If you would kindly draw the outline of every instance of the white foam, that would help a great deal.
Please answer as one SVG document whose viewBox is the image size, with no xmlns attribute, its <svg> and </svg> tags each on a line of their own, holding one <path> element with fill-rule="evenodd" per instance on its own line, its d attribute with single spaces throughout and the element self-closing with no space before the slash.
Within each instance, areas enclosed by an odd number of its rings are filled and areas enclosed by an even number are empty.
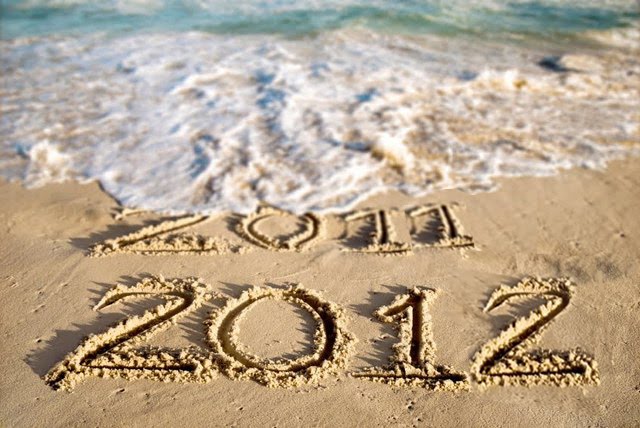
<svg viewBox="0 0 640 428">
<path fill-rule="evenodd" d="M 71 156 L 60 152 L 59 148 L 55 144 L 51 144 L 48 140 L 43 140 L 30 148 L 28 154 L 29 162 L 25 172 L 25 181 L 33 186 L 40 186 L 48 183 L 57 182 L 61 182 L 72 179 L 75 175 L 72 170 L 72 165 Z"/>
<path fill-rule="evenodd" d="M 370 194 L 392 188 L 418 195 L 445 188 L 491 189 L 497 176 L 552 175 L 561 169 L 581 166 L 602 167 L 608 160 L 638 152 L 639 64 L 623 51 L 580 52 L 579 72 L 555 73 L 536 66 L 544 53 L 511 46 L 474 45 L 431 37 L 384 36 L 363 30 L 343 30 L 297 41 L 271 37 L 228 37 L 197 33 L 141 35 L 117 38 L 95 36 L 77 40 L 60 38 L 1 42 L 2 71 L 6 89 L 2 103 L 0 175 L 34 185 L 67 179 L 99 180 L 105 189 L 127 206 L 166 212 L 251 211 L 262 201 L 297 212 L 344 210 Z"/>
</svg>

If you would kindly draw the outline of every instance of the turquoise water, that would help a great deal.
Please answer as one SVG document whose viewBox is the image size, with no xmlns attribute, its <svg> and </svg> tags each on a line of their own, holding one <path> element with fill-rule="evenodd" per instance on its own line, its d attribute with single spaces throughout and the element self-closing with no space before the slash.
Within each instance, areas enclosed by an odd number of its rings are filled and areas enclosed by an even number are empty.
<svg viewBox="0 0 640 428">
<path fill-rule="evenodd" d="M 640 7 L 637 1 L 602 2 L 533 1 L 529 2 L 463 1 L 417 1 L 413 0 L 343 1 L 245 1 L 231 2 L 215 0 L 149 0 L 121 1 L 43 0 L 37 1 L 3 0 L 0 20 L 1 38 L 8 39 L 25 36 L 103 32 L 116 34 L 136 32 L 179 31 L 195 30 L 221 34 L 279 34 L 302 36 L 324 31 L 356 26 L 387 32 L 405 33 L 526 35 L 532 37 L 559 37 L 587 30 L 599 30 L 623 27 L 640 17 Z"/>
</svg>

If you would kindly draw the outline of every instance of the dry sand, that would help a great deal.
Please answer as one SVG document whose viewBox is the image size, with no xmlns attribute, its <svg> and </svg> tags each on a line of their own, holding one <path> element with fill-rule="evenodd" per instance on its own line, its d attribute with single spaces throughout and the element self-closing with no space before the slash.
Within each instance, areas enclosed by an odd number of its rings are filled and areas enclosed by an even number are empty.
<svg viewBox="0 0 640 428">
<path fill-rule="evenodd" d="M 380 425 L 543 426 L 640 426 L 640 268 L 640 166 L 631 160 L 613 163 L 606 171 L 572 170 L 557 177 L 505 179 L 499 192 L 473 195 L 451 190 L 415 200 L 394 192 L 368 200 L 359 212 L 344 216 L 306 216 L 299 219 L 268 209 L 246 219 L 232 214 L 209 218 L 166 219 L 154 214 L 123 210 L 96 185 L 60 184 L 27 191 L 18 184 L 0 183 L 1 275 L 0 423 L 4 426 L 147 425 L 328 426 Z"/>
</svg>

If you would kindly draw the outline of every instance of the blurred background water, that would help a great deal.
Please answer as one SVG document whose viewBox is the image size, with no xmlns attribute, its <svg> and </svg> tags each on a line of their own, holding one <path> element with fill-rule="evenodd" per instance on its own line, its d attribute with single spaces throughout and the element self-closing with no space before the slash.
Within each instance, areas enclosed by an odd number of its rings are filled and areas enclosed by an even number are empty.
<svg viewBox="0 0 640 428">
<path fill-rule="evenodd" d="M 479 0 L 343 0 L 249 0 L 230 1 L 220 0 L 117 0 L 96 1 L 79 0 L 2 0 L 2 38 L 57 34 L 79 34 L 99 31 L 112 33 L 173 30 L 178 31 L 194 30 L 222 34 L 245 34 L 266 33 L 302 36 L 324 31 L 354 26 L 360 26 L 384 32 L 489 35 L 497 35 L 508 38 L 533 37 L 570 37 L 573 33 L 588 30 L 615 28 L 628 25 L 639 17 L 640 9 L 636 1 L 594 0 L 581 1 L 561 0 L 519 1 Z"/>
<path fill-rule="evenodd" d="M 640 154 L 640 4 L 634 0 L 540 0 L 536 1 L 460 0 L 276 0 L 272 1 L 174 0 L 0 0 L 0 73 L 2 77 L 0 112 L 0 176 L 34 186 L 65 180 L 96 180 L 123 204 L 166 212 L 251 211 L 261 201 L 297 212 L 347 209 L 373 193 L 394 188 L 417 196 L 440 189 L 492 190 L 497 177 L 552 174 L 571 167 L 601 168 L 611 159 Z"/>
</svg>

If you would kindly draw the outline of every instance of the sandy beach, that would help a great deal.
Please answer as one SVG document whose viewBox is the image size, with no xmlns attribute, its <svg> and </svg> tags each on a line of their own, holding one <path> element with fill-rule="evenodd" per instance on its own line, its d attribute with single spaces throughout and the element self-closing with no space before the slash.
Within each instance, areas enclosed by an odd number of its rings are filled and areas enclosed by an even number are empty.
<svg viewBox="0 0 640 428">
<path fill-rule="evenodd" d="M 0 183 L 1 270 L 0 425 L 11 426 L 372 426 L 635 426 L 640 425 L 640 344 L 637 333 L 640 328 L 640 171 L 636 159 L 613 162 L 604 170 L 572 169 L 554 177 L 501 179 L 498 191 L 473 195 L 458 190 L 440 191 L 423 198 L 411 198 L 398 192 L 375 196 L 359 205 L 360 215 L 328 215 L 306 218 L 271 212 L 255 223 L 230 212 L 170 229 L 145 229 L 142 239 L 117 239 L 169 220 L 151 213 L 125 213 L 97 184 L 56 183 L 28 190 L 17 183 Z M 92 334 L 96 344 L 83 339 Z"/>
</svg>

